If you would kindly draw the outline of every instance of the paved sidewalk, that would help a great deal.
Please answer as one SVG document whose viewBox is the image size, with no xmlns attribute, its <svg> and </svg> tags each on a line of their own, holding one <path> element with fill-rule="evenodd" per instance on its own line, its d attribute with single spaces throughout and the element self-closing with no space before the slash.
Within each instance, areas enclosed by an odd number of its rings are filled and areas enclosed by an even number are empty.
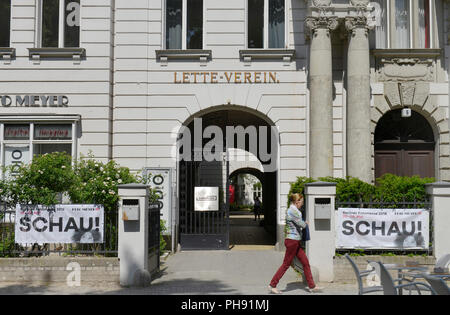
<svg viewBox="0 0 450 315">
<path fill-rule="evenodd" d="M 283 259 L 284 253 L 271 250 L 233 250 L 229 251 L 197 251 L 181 252 L 170 256 L 162 263 L 160 275 L 152 283 L 150 287 L 144 288 L 123 288 L 117 283 L 112 282 L 106 283 L 93 283 L 81 276 L 81 287 L 69 287 L 63 283 L 47 285 L 26 285 L 14 283 L 0 283 L 0 294 L 71 294 L 158 295 L 263 295 L 269 294 L 267 286 Z M 280 282 L 278 288 L 283 291 L 284 295 L 310 295 L 300 277 L 290 268 Z M 356 284 L 320 283 L 325 289 L 319 294 L 336 295 L 353 295 L 357 293 Z"/>
</svg>

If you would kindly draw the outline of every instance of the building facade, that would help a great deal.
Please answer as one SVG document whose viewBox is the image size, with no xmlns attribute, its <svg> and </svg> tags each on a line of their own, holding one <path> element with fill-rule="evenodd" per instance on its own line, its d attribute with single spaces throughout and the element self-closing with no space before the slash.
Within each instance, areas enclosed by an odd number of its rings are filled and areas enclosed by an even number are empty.
<svg viewBox="0 0 450 315">
<path fill-rule="evenodd" d="M 0 121 L 1 165 L 29 162 L 33 155 L 65 150 L 74 157 L 90 154 L 102 161 L 113 159 L 137 172 L 146 168 L 170 170 L 171 208 L 164 210 L 172 233 L 183 248 L 227 248 L 227 193 L 229 176 L 239 171 L 255 175 L 262 182 L 266 228 L 277 237 L 276 245 L 282 247 L 285 212 L 290 185 L 297 177 L 354 176 L 371 183 L 384 173 L 433 177 L 438 181 L 450 181 L 449 94 L 448 70 L 449 42 L 449 2 L 442 0 L 183 0 L 1 0 L 0 5 Z M 195 211 L 195 187 L 219 187 L 219 208 L 212 211 Z M 243 134 L 249 140 L 240 146 L 238 137 Z"/>
</svg>

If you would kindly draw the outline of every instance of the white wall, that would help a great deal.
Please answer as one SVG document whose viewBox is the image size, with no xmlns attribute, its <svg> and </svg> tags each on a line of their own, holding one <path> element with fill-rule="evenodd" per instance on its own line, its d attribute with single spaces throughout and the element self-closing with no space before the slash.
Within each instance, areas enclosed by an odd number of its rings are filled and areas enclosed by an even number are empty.
<svg viewBox="0 0 450 315">
<path fill-rule="evenodd" d="M 78 151 L 86 155 L 90 149 L 97 158 L 105 161 L 110 158 L 111 105 L 112 25 L 111 21 L 112 11 L 112 0 L 82 0 L 80 47 L 85 48 L 87 58 L 79 64 L 75 64 L 72 59 L 56 60 L 43 59 L 37 64 L 30 59 L 28 49 L 37 47 L 37 38 L 36 26 L 38 13 L 36 7 L 37 0 L 12 0 L 11 44 L 16 50 L 16 57 L 8 65 L 0 60 L 0 95 L 13 95 L 38 94 L 51 95 L 55 94 L 68 96 L 70 103 L 68 107 L 57 108 L 51 107 L 0 107 L 0 115 L 32 114 L 51 115 L 55 114 L 64 115 L 80 114 L 82 118 L 81 126 L 82 135 L 78 142 L 79 147 Z"/>
</svg>

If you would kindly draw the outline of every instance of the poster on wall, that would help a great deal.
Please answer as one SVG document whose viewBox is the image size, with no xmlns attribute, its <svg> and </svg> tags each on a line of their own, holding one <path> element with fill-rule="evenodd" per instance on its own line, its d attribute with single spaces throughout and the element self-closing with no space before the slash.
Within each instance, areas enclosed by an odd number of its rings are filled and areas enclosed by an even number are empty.
<svg viewBox="0 0 450 315">
<path fill-rule="evenodd" d="M 147 183 L 155 192 L 157 196 L 159 208 L 161 215 L 161 219 L 166 222 L 167 232 L 169 234 L 171 234 L 172 225 L 171 222 L 171 208 L 172 210 L 171 201 L 172 192 L 171 185 L 171 170 L 167 168 L 145 168 L 143 172 L 143 176 L 147 179 Z"/>
<path fill-rule="evenodd" d="M 194 205 L 195 211 L 219 211 L 219 187 L 195 187 L 195 200 Z"/>
<path fill-rule="evenodd" d="M 339 208 L 337 215 L 337 248 L 346 249 L 397 249 L 401 250 L 406 249 L 427 250 L 429 246 L 429 211 L 422 209 L 379 209 Z"/>
<path fill-rule="evenodd" d="M 11 146 L 7 145 L 5 148 L 4 156 L 5 162 L 5 166 L 11 166 L 11 175 L 17 175 L 18 170 L 21 166 L 30 162 L 30 152 L 28 144 L 24 146 L 16 145 Z"/>
<path fill-rule="evenodd" d="M 74 205 L 60 204 L 51 206 L 35 205 L 16 205 L 15 235 L 15 242 L 19 244 L 31 244 L 58 243 L 62 244 L 79 243 L 84 243 L 88 244 L 95 243 L 103 243 L 104 233 L 104 205 Z"/>
</svg>

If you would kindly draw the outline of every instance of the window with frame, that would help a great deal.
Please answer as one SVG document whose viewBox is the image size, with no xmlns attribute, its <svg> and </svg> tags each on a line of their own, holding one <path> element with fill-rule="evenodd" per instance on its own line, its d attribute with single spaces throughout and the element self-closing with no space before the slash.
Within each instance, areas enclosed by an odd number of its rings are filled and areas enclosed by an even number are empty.
<svg viewBox="0 0 450 315">
<path fill-rule="evenodd" d="M 0 0 L 0 47 L 10 47 L 10 36 L 11 28 L 10 30 L 11 16 L 11 0 Z"/>
<path fill-rule="evenodd" d="M 203 0 L 166 0 L 166 37 L 166 42 L 165 40 L 166 49 L 203 49 Z"/>
<path fill-rule="evenodd" d="M 14 172 L 14 166 L 19 166 L 30 162 L 33 156 L 38 155 L 55 152 L 65 152 L 73 156 L 74 152 L 73 148 L 74 142 L 73 138 L 75 127 L 73 123 L 48 123 L 44 122 L 28 123 L 6 123 L 2 124 L 3 135 L 1 139 L 1 148 L 3 153 L 2 158 L 2 166 L 13 166 L 13 174 Z"/>
<path fill-rule="evenodd" d="M 40 5 L 41 18 L 40 39 L 40 47 L 51 48 L 78 47 L 80 46 L 80 0 L 41 0 Z"/>
<path fill-rule="evenodd" d="M 430 0 L 372 0 L 372 4 L 375 8 L 374 13 L 376 22 L 375 27 L 375 31 L 372 37 L 372 46 L 378 49 L 416 49 L 433 48 L 432 35 L 433 37 L 432 20 L 433 5 L 434 1 Z"/>
<path fill-rule="evenodd" d="M 247 48 L 254 48 L 265 49 L 270 48 L 286 48 L 286 11 L 285 0 L 248 0 L 247 5 Z"/>
</svg>

